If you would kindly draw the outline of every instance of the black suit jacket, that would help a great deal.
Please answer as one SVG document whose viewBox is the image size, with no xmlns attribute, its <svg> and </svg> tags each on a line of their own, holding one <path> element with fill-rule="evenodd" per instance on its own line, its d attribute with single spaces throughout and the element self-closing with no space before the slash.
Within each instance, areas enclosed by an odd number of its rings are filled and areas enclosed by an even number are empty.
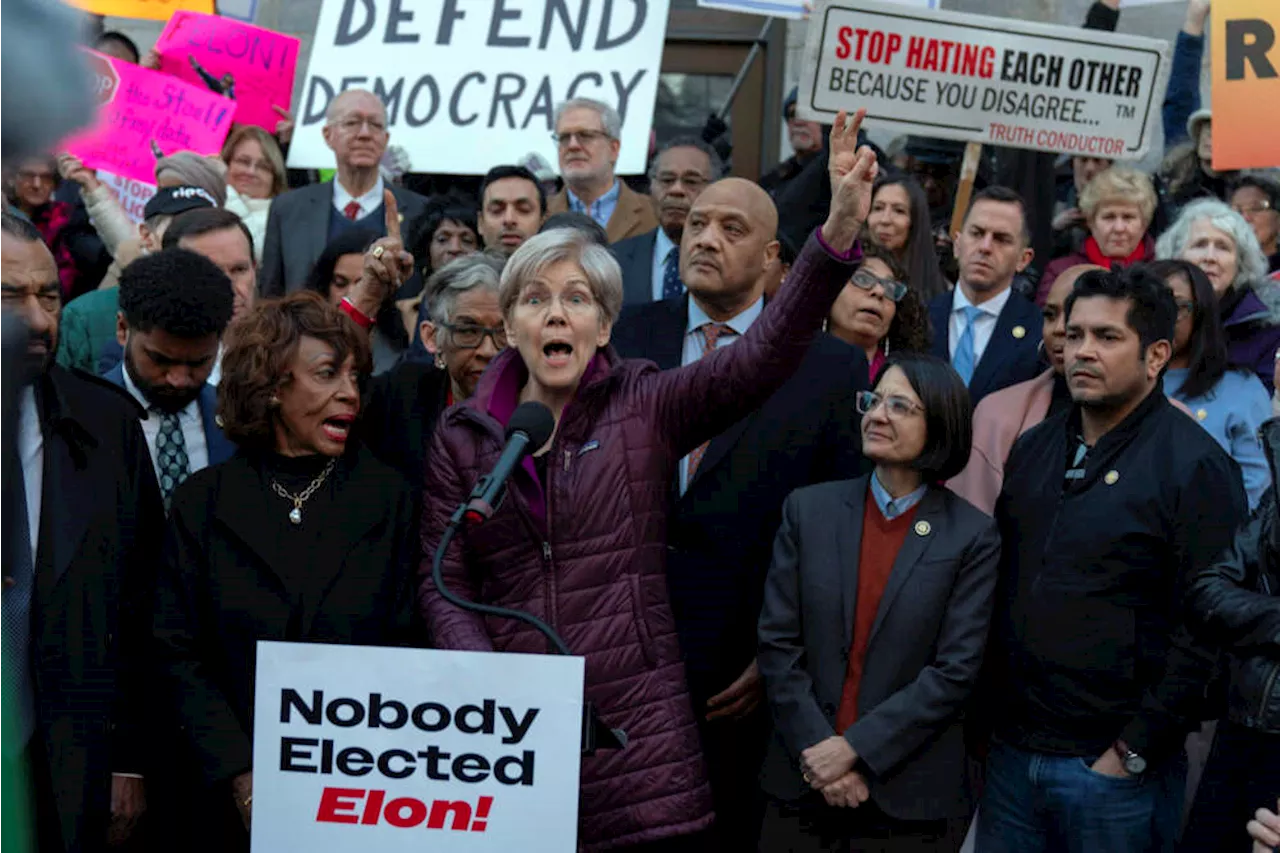
<svg viewBox="0 0 1280 853">
<path fill-rule="evenodd" d="M 402 477 L 376 460 L 368 450 L 355 446 L 340 460 L 323 492 L 332 496 L 327 508 L 304 508 L 304 513 L 325 513 L 297 530 L 309 539 L 311 563 L 304 565 L 280 527 L 288 505 L 271 491 L 260 461 L 244 451 L 222 464 L 196 471 L 174 494 L 161 565 L 155 620 L 156 652 L 160 669 L 159 699 L 181 723 L 185 742 L 172 759 L 181 765 L 194 761 L 198 776 L 207 784 L 225 781 L 251 768 L 256 646 L 258 640 L 386 645 L 410 642 L 419 635 L 409 627 L 412 582 L 418 554 L 417 529 L 409 487 Z"/>
<path fill-rule="evenodd" d="M 111 772 L 144 772 L 147 768 L 145 657 L 149 644 L 150 600 L 165 515 L 139 419 L 140 410 L 129 396 L 103 380 L 53 367 L 38 381 L 36 390 L 43 431 L 43 475 L 39 535 L 35 543 L 35 585 L 32 603 L 32 664 L 36 695 L 37 743 L 45 749 L 51 773 L 54 800 L 66 849 L 97 848 L 106 834 Z"/>
<path fill-rule="evenodd" d="M 652 271 L 653 254 L 656 244 L 657 228 L 642 234 L 619 241 L 610 247 L 614 254 L 622 270 L 625 307 L 653 302 Z"/>
<path fill-rule="evenodd" d="M 395 469 L 415 487 L 415 496 L 421 495 L 425 477 L 425 465 L 429 443 L 440 415 L 445 411 L 450 386 L 449 374 L 429 363 L 402 360 L 394 368 L 372 379 L 366 392 L 363 412 L 357 429 L 361 439 L 383 463 Z"/>
<path fill-rule="evenodd" d="M 974 407 L 988 394 L 1035 377 L 1043 370 L 1040 351 L 1043 323 L 1040 309 L 1030 300 L 1013 291 L 999 317 L 995 330 L 975 369 L 969 385 L 970 396 Z M 951 316 L 953 294 L 949 292 L 935 297 L 928 306 L 933 330 L 933 354 L 950 363 L 949 321 Z"/>
<path fill-rule="evenodd" d="M 843 734 L 859 757 L 858 768 L 867 776 L 873 800 L 890 816 L 908 821 L 966 817 L 970 808 L 961 713 L 979 673 L 992 613 L 1001 543 L 994 520 L 943 487 L 932 487 L 918 503 L 914 525 L 897 556 L 873 624 L 858 693 L 858 720 Z M 770 570 L 759 625 L 759 662 L 775 724 L 775 734 L 763 770 L 763 786 L 773 797 L 798 800 L 810 791 L 797 766 L 802 750 L 832 736 L 845 680 L 854 630 L 863 514 L 870 496 L 868 477 L 800 489 L 787 500 Z"/>
<path fill-rule="evenodd" d="M 868 387 L 868 368 L 862 352 L 824 334 L 816 340 L 796 374 L 753 413 L 713 440 L 684 496 L 672 492 L 673 508 L 668 517 L 668 583 L 696 704 L 727 688 L 748 666 L 755 654 L 755 631 L 765 577 L 784 499 L 795 488 L 835 478 L 857 476 L 862 466 L 855 395 Z M 614 330 L 613 345 L 623 357 L 648 358 L 665 370 L 681 365 L 689 296 L 626 309 Z"/>
<path fill-rule="evenodd" d="M 279 297 L 303 288 L 307 276 L 327 245 L 330 217 L 333 206 L 333 180 L 282 193 L 272 201 L 265 233 L 262 260 L 258 274 L 259 292 L 265 297 Z M 387 184 L 394 194 L 402 221 L 403 244 L 412 250 L 419 243 L 427 212 L 427 199 L 406 189 Z M 385 226 L 380 221 L 370 225 L 380 234 Z"/>
</svg>

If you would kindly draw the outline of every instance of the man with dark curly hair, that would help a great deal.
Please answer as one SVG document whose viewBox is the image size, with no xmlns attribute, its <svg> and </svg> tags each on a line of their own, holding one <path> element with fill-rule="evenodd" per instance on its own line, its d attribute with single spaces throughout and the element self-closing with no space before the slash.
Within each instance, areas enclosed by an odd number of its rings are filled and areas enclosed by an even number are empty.
<svg viewBox="0 0 1280 853">
<path fill-rule="evenodd" d="M 235 450 L 216 423 L 216 389 L 208 383 L 218 353 L 221 337 L 230 320 L 234 298 L 230 280 L 214 262 L 194 252 L 175 248 L 140 258 L 124 270 L 120 279 L 117 337 L 124 350 L 124 360 L 104 377 L 126 389 L 148 413 L 141 423 L 166 506 L 174 489 L 195 471 L 229 458 Z"/>
</svg>

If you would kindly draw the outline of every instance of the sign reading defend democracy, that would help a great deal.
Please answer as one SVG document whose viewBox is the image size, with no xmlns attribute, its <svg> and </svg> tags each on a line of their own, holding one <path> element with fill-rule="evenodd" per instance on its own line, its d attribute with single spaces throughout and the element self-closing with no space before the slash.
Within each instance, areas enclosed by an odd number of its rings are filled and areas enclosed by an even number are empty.
<svg viewBox="0 0 1280 853">
<path fill-rule="evenodd" d="M 668 0 L 497 0 L 481 3 L 458 0 L 323 0 L 288 162 L 295 168 L 333 167 L 333 155 L 321 138 L 326 110 L 335 95 L 347 89 L 364 87 L 386 102 L 391 143 L 406 148 L 417 171 L 481 175 L 495 165 L 519 162 L 533 151 L 555 164 L 557 150 L 550 138 L 555 105 L 577 95 L 613 104 L 623 118 L 619 173 L 638 173 L 645 169 L 668 11 Z"/>
<path fill-rule="evenodd" d="M 204 72 L 219 80 L 229 73 L 234 80 L 234 98 L 237 104 L 236 123 L 257 125 L 273 133 L 281 117 L 272 106 L 290 109 L 299 45 L 297 38 L 219 16 L 180 11 L 172 16 L 154 47 L 161 58 L 160 70 L 198 86 L 206 86 L 205 82 L 192 63 L 193 58 Z"/>
<path fill-rule="evenodd" d="M 1258 120 L 1262 114 L 1269 119 L 1280 100 L 1280 5 L 1274 0 L 1215 0 L 1212 7 L 1211 48 L 1213 124 L 1213 167 L 1219 171 L 1280 167 L 1280 136 L 1271 127 L 1261 128 Z"/>
<path fill-rule="evenodd" d="M 922 11 L 870 0 L 834 0 L 816 12 L 809 26 L 798 108 L 802 117 L 830 122 L 840 109 L 868 108 L 867 121 L 897 132 L 1045 151 L 1120 159 L 1140 159 L 1150 149 L 1169 75 L 1169 45 L 1165 41 L 942 11 Z"/>
<path fill-rule="evenodd" d="M 203 87 L 192 86 L 171 76 L 86 50 L 94 76 L 93 85 L 98 104 L 97 120 L 90 129 L 65 141 L 58 148 L 79 156 L 88 168 L 106 170 L 122 177 L 148 184 L 154 183 L 155 156 L 152 151 L 153 141 L 165 155 L 183 149 L 202 154 L 218 154 L 235 118 L 235 101 L 214 94 Z"/>
<path fill-rule="evenodd" d="M 336 849 L 418 853 L 422 850 L 571 853 L 576 849 L 585 660 L 573 657 L 291 643 L 259 642 L 257 655 L 254 721 L 252 850 L 256 853 L 317 853 Z"/>
</svg>

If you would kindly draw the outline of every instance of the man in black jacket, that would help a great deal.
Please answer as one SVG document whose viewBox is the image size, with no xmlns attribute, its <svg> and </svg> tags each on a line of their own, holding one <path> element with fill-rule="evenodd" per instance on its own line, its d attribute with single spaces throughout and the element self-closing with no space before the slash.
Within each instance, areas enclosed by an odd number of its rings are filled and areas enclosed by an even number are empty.
<svg viewBox="0 0 1280 853">
<path fill-rule="evenodd" d="M 16 725 L 5 725 L 4 758 L 23 762 L 33 789 L 33 824 L 41 851 L 102 850 L 109 829 L 118 841 L 129 834 L 145 807 L 142 785 L 146 719 L 144 653 L 150 635 L 150 606 L 158 544 L 163 534 L 163 512 L 151 462 L 139 423 L 140 411 L 126 393 L 105 381 L 73 374 L 54 364 L 60 307 L 59 281 L 54 259 L 30 224 L 4 214 L 0 226 L 0 291 L 4 311 L 25 322 L 28 340 L 15 443 L 6 444 L 4 502 L 9 521 L 3 596 L 4 700 L 15 704 Z"/>
<path fill-rule="evenodd" d="M 786 495 L 800 486 L 860 475 L 862 462 L 854 398 L 868 387 L 867 364 L 861 351 L 825 334 L 816 339 L 797 373 L 758 410 L 682 462 L 668 522 L 668 581 L 695 710 L 700 718 L 723 850 L 755 850 L 763 809 L 757 778 L 769 738 L 768 712 L 761 703 L 763 688 L 756 662 L 756 631 L 773 544 Z M 765 285 L 777 263 L 776 216 L 772 203 L 759 188 L 730 178 L 712 185 L 694 201 L 681 245 L 680 270 L 689 290 L 686 296 L 625 309 L 613 332 L 612 343 L 622 356 L 650 359 L 666 370 L 696 361 L 706 350 L 707 326 L 721 326 L 713 347 L 732 345 L 763 311 Z"/>
<path fill-rule="evenodd" d="M 1184 597 L 1193 578 L 1230 542 L 1234 528 L 1247 512 L 1239 468 L 1196 422 L 1170 405 L 1160 381 L 1170 357 L 1177 309 L 1164 283 L 1139 268 L 1118 273 L 1098 271 L 1081 276 L 1066 304 L 1066 371 L 1074 406 L 1023 435 L 1011 451 L 996 512 L 1004 547 L 990 653 L 987 701 L 992 725 L 992 743 L 976 848 L 987 853 L 1171 851 L 1180 818 L 1185 769 L 1181 746 L 1186 734 L 1198 725 L 1214 656 L 1193 642 L 1183 621 Z"/>
</svg>

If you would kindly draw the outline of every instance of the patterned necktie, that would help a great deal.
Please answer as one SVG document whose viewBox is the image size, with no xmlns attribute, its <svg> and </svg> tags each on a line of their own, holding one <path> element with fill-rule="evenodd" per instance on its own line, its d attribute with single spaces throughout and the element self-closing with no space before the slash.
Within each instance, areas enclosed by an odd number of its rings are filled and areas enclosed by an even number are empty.
<svg viewBox="0 0 1280 853">
<path fill-rule="evenodd" d="M 361 209 L 361 204 L 355 200 L 348 202 L 343 211 L 346 218 L 351 221 L 356 221 L 359 217 Z"/>
<path fill-rule="evenodd" d="M 967 306 L 962 309 L 965 315 L 966 325 L 959 339 L 953 358 L 953 366 L 967 387 L 970 383 L 976 366 L 975 339 L 975 330 L 976 320 L 982 313 L 980 308 L 973 306 Z"/>
<path fill-rule="evenodd" d="M 35 704 L 30 662 L 31 609 L 34 589 L 34 563 L 26 497 L 23 466 L 18 454 L 9 455 L 11 475 L 9 489 L 11 530 L 7 534 L 10 538 L 7 549 L 10 565 L 4 566 L 4 572 L 13 582 L 0 596 L 0 616 L 3 622 L 3 664 L 0 669 L 3 674 L 4 702 L 17 702 L 15 714 L 10 718 L 17 726 L 7 726 L 4 735 L 4 754 L 9 757 L 21 754 L 35 730 Z"/>
<path fill-rule="evenodd" d="M 159 484 L 166 511 L 169 506 L 171 497 L 176 487 L 186 480 L 190 473 L 190 465 L 185 444 L 185 440 L 177 413 L 156 412 L 160 419 L 160 428 L 157 438 L 157 465 L 159 472 Z"/>
<path fill-rule="evenodd" d="M 725 324 L 707 323 L 700 327 L 703 337 L 702 357 L 706 357 L 716 349 L 718 341 L 722 336 L 730 336 L 738 334 L 732 328 Z M 702 459 L 709 445 L 709 441 L 702 444 L 689 454 L 686 483 L 691 483 Z"/>
<path fill-rule="evenodd" d="M 684 294 L 685 288 L 679 277 L 679 247 L 675 246 L 669 251 L 664 263 L 662 299 L 666 300 L 680 297 Z"/>
</svg>

